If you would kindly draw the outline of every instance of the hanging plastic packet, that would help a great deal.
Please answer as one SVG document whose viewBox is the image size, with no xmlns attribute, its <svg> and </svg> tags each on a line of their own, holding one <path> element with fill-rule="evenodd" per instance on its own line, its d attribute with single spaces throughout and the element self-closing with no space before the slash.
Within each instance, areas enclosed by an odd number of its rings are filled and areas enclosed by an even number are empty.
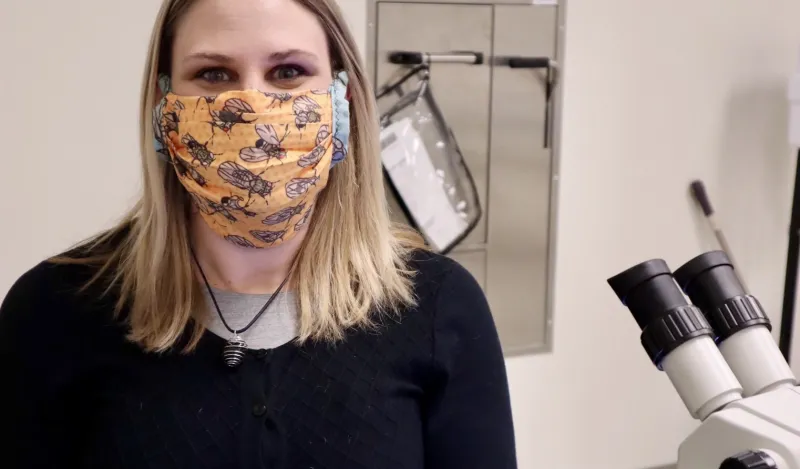
<svg viewBox="0 0 800 469">
<path fill-rule="evenodd" d="M 381 159 L 388 184 L 410 224 L 424 236 L 432 249 L 443 254 L 448 253 L 473 230 L 482 215 L 478 194 L 474 181 L 454 137 L 433 97 L 429 81 L 429 70 L 426 65 L 416 67 L 383 89 L 377 96 L 379 108 L 383 110 L 380 121 Z"/>
</svg>

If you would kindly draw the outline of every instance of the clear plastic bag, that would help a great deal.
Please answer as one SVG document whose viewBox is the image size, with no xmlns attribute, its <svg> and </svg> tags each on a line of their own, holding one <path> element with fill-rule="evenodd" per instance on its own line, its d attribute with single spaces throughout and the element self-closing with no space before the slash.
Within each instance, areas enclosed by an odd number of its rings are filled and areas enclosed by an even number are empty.
<svg viewBox="0 0 800 469">
<path fill-rule="evenodd" d="M 409 223 L 423 235 L 433 250 L 445 254 L 451 250 L 473 230 L 482 216 L 482 212 L 475 183 L 454 137 L 434 99 L 429 81 L 429 68 L 422 64 L 409 71 L 402 77 L 385 87 L 377 96 L 379 108 L 382 112 L 380 120 L 381 132 L 381 157 L 387 182 Z"/>
</svg>

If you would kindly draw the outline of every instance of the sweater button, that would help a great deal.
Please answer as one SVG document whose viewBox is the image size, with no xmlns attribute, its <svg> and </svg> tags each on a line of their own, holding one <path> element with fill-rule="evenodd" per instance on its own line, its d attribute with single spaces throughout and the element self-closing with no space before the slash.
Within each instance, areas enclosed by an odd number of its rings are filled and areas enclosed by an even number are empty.
<svg viewBox="0 0 800 469">
<path fill-rule="evenodd" d="M 267 411 L 267 408 L 265 404 L 261 403 L 258 403 L 253 406 L 252 412 L 255 417 L 261 417 L 265 415 Z"/>
<path fill-rule="evenodd" d="M 266 349 L 260 349 L 256 351 L 256 356 L 258 359 L 262 359 L 267 357 L 269 356 L 271 351 Z"/>
</svg>

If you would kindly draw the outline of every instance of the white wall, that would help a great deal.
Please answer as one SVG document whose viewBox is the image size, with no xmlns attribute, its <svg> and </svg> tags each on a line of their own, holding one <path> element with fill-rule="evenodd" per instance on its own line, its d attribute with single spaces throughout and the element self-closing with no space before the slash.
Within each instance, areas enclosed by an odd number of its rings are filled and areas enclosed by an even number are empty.
<svg viewBox="0 0 800 469">
<path fill-rule="evenodd" d="M 674 462 L 677 445 L 694 426 L 665 375 L 653 369 L 639 343 L 637 326 L 606 285 L 605 278 L 643 260 L 660 256 L 674 267 L 715 245 L 686 192 L 691 179 L 704 179 L 747 282 L 775 320 L 779 322 L 793 165 L 792 151 L 787 147 L 785 85 L 800 48 L 800 3 L 789 0 L 765 2 L 754 0 L 676 0 L 668 2 L 629 0 L 569 0 L 567 13 L 561 176 L 555 309 L 555 349 L 552 355 L 516 359 L 509 362 L 522 467 L 635 468 Z"/>
<path fill-rule="evenodd" d="M 554 353 L 509 360 L 521 469 L 558 468 L 636 469 L 675 461 L 676 446 L 694 426 L 665 376 L 651 367 L 638 341 L 638 329 L 606 285 L 605 278 L 646 258 L 663 257 L 674 267 L 715 245 L 686 193 L 692 178 L 705 180 L 747 282 L 777 322 L 779 317 L 794 157 L 786 144 L 785 83 L 800 46 L 800 3 L 790 0 L 674 0 L 670 2 L 631 0 L 571 0 L 568 9 L 556 287 Z M 139 82 L 150 23 L 161 0 L 122 2 L 49 0 L 45 2 L 3 2 L 0 8 L 0 48 L 4 59 L 0 90 L 6 93 L 0 111 L 0 216 L 0 293 L 38 260 L 110 224 L 135 196 L 138 184 L 136 124 Z M 364 0 L 340 0 L 363 43 L 366 36 Z"/>
</svg>

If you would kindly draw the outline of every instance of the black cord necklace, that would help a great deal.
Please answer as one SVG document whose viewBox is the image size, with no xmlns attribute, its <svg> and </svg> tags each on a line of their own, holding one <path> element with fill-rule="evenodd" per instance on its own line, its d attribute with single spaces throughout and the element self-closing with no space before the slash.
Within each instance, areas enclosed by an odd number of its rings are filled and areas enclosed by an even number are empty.
<svg viewBox="0 0 800 469">
<path fill-rule="evenodd" d="M 254 325 L 272 303 L 288 281 L 291 275 L 291 271 L 276 290 L 269 298 L 261 309 L 247 325 L 240 329 L 235 330 L 229 326 L 221 311 L 205 274 L 192 248 L 190 250 L 193 259 L 198 268 L 219 317 L 224 326 L 232 335 L 223 349 L 223 358 L 226 365 L 233 368 L 237 367 L 242 363 L 247 347 L 247 345 L 240 335 Z"/>
</svg>

